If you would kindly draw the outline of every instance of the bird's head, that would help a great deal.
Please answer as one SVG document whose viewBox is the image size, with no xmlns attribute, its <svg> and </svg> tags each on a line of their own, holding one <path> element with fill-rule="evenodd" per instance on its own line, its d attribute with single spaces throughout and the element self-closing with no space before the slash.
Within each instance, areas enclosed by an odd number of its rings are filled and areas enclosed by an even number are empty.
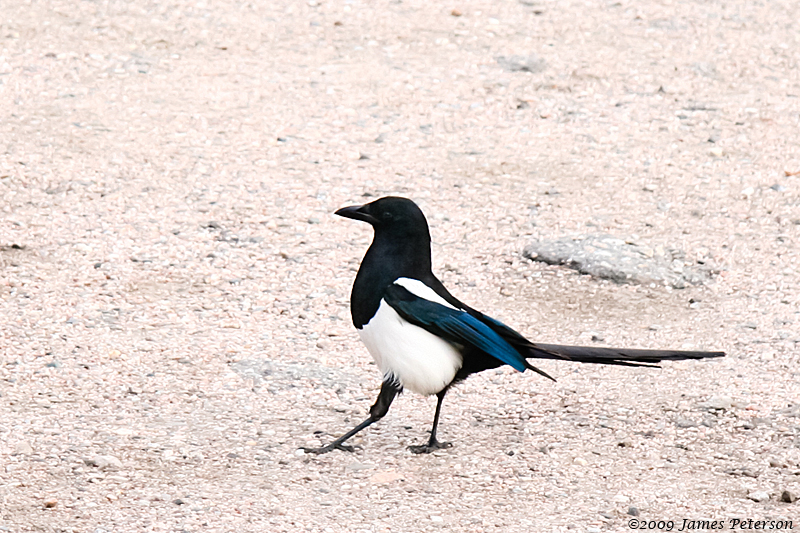
<svg viewBox="0 0 800 533">
<path fill-rule="evenodd" d="M 345 207 L 338 210 L 334 214 L 344 217 L 366 222 L 372 225 L 377 234 L 429 235 L 428 227 L 426 219 L 419 207 L 412 201 L 406 198 L 388 196 L 363 205 Z"/>
</svg>

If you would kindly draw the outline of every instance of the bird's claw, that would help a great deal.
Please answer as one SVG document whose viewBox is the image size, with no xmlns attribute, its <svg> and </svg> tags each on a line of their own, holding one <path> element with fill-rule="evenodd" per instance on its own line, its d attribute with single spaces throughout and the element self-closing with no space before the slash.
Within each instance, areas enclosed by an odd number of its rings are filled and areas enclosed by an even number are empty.
<svg viewBox="0 0 800 533">
<path fill-rule="evenodd" d="M 343 451 L 352 453 L 356 451 L 354 446 L 346 445 L 339 443 L 331 443 L 331 444 L 317 448 L 313 448 L 301 447 L 301 448 L 305 453 L 319 455 L 324 454 L 337 449 Z"/>
<path fill-rule="evenodd" d="M 452 443 L 446 442 L 433 441 L 425 445 L 413 445 L 408 447 L 410 451 L 415 454 L 428 454 L 440 449 L 445 449 L 452 448 Z"/>
</svg>

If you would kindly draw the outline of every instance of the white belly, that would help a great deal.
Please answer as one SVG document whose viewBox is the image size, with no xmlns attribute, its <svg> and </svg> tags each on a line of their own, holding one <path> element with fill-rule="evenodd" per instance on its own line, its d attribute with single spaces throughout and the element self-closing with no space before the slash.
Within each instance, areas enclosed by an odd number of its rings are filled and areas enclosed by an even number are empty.
<svg viewBox="0 0 800 533">
<path fill-rule="evenodd" d="M 379 309 L 373 318 L 359 331 L 359 335 L 386 379 L 394 379 L 405 388 L 423 395 L 431 395 L 439 392 L 451 382 L 463 363 L 462 356 L 454 345 L 406 321 L 390 306 L 382 300 Z"/>
</svg>

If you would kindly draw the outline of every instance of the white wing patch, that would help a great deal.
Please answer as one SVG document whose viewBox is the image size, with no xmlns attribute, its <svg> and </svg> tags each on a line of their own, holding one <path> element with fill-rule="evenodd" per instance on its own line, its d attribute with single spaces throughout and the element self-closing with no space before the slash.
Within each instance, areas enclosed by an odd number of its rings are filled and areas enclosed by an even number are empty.
<svg viewBox="0 0 800 533">
<path fill-rule="evenodd" d="M 403 287 L 417 297 L 443 305 L 452 309 L 456 309 L 453 305 L 449 304 L 446 300 L 439 295 L 432 289 L 419 280 L 408 278 L 399 278 L 393 283 Z"/>
<path fill-rule="evenodd" d="M 386 379 L 396 379 L 403 387 L 420 394 L 431 395 L 439 392 L 452 381 L 464 361 L 458 349 L 452 344 L 405 320 L 382 299 L 379 309 L 369 322 L 358 333 Z M 451 307 L 432 290 L 417 280 L 402 278 L 396 282 L 417 296 Z M 417 284 L 426 289 L 430 294 L 420 288 Z"/>
</svg>

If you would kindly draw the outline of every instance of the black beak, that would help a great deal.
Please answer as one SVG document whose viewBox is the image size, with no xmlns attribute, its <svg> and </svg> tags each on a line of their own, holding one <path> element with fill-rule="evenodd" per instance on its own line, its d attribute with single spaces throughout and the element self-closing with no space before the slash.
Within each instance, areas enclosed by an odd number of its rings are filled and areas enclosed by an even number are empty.
<svg viewBox="0 0 800 533">
<path fill-rule="evenodd" d="M 367 213 L 365 209 L 368 205 L 362 205 L 360 206 L 350 206 L 342 208 L 336 211 L 335 214 L 343 217 L 374 224 L 378 222 L 378 220 L 368 213 Z"/>
</svg>

